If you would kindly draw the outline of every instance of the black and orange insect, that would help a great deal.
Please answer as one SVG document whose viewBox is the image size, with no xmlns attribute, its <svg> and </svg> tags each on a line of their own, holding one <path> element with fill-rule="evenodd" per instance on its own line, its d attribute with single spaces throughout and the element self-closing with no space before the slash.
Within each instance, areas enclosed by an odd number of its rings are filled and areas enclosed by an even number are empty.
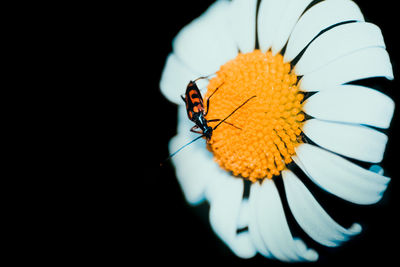
<svg viewBox="0 0 400 267">
<path fill-rule="evenodd" d="M 201 95 L 200 91 L 196 83 L 197 80 L 202 79 L 207 79 L 207 77 L 201 77 L 189 82 L 187 86 L 185 95 L 181 95 L 182 100 L 185 102 L 188 118 L 196 124 L 189 130 L 201 135 L 184 145 L 179 149 L 170 155 L 166 160 L 168 160 L 185 147 L 196 141 L 204 136 L 208 141 L 211 139 L 213 131 L 220 125 L 224 123 L 228 124 L 240 130 L 240 128 L 226 121 L 233 114 L 250 100 L 257 96 L 252 96 L 240 105 L 227 116 L 223 119 L 212 119 L 208 120 L 205 118 L 211 106 L 209 105 L 211 97 L 215 94 L 222 85 L 222 84 L 214 90 L 214 91 L 208 98 L 206 103 L 206 107 L 204 107 L 203 99 Z M 207 124 L 210 122 L 216 122 L 219 121 L 219 122 L 216 126 L 212 127 Z"/>
</svg>

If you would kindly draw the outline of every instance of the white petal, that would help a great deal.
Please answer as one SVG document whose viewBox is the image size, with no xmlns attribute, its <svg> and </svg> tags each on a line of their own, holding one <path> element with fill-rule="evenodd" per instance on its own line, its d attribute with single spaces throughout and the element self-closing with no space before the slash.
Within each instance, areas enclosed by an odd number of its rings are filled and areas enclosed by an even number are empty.
<svg viewBox="0 0 400 267">
<path fill-rule="evenodd" d="M 255 47 L 255 37 L 256 33 L 255 29 L 256 17 L 256 10 L 257 0 L 234 0 L 231 4 L 229 17 L 230 27 L 230 31 L 235 41 L 237 46 L 243 54 L 245 53 L 253 51 Z"/>
<path fill-rule="evenodd" d="M 258 212 L 257 206 L 258 196 L 260 192 L 261 187 L 259 183 L 253 183 L 250 188 L 249 203 L 250 215 L 248 228 L 250 236 L 254 246 L 261 255 L 268 258 L 272 258 L 272 256 L 263 240 L 261 236 L 260 230 L 263 226 L 259 224 L 257 212 Z"/>
<path fill-rule="evenodd" d="M 200 140 L 185 148 L 178 153 L 171 159 L 174 164 L 177 178 L 179 182 L 187 201 L 191 204 L 194 205 L 198 204 L 204 200 L 206 187 L 211 179 L 213 178 L 213 174 L 217 167 L 215 163 L 212 159 L 212 155 L 205 147 L 205 140 Z M 182 146 L 190 141 L 190 139 L 184 136 L 179 134 L 170 140 L 169 147 L 170 154 L 174 152 Z"/>
<path fill-rule="evenodd" d="M 316 118 L 323 120 L 335 121 L 369 125 L 382 128 L 388 128 L 394 112 L 394 102 L 392 99 L 378 91 L 370 88 L 354 85 L 338 85 L 330 87 L 326 87 L 327 90 L 321 91 L 313 95 L 304 102 L 303 110 L 308 114 Z"/>
<path fill-rule="evenodd" d="M 254 247 L 251 242 L 249 235 L 250 234 L 245 232 L 240 234 L 236 234 L 237 228 L 237 224 L 242 200 L 243 188 L 243 179 L 233 177 L 226 173 L 221 179 L 222 181 L 217 189 L 218 194 L 214 196 L 210 204 L 210 223 L 213 229 L 216 233 L 232 250 L 237 256 L 244 258 L 249 258 L 254 256 L 256 252 Z"/>
<path fill-rule="evenodd" d="M 279 18 L 279 24 L 276 29 L 275 34 L 273 38 L 272 48 L 272 52 L 274 55 L 280 51 L 287 42 L 290 35 L 293 29 L 299 18 L 307 6 L 310 4 L 311 0 L 289 0 L 287 5 L 283 12 Z"/>
<path fill-rule="evenodd" d="M 251 258 L 255 256 L 257 252 L 254 246 L 250 237 L 250 234 L 247 232 L 242 232 L 244 233 L 239 233 L 233 241 L 232 241 L 230 246 L 232 250 L 238 257 L 246 259 Z"/>
<path fill-rule="evenodd" d="M 195 124 L 191 121 L 189 120 L 185 106 L 181 105 L 182 106 L 178 106 L 177 123 L 177 133 L 179 134 L 188 135 L 188 139 L 192 137 L 195 138 L 195 133 L 190 132 L 190 128 L 194 126 Z M 196 142 L 201 142 L 200 140 Z M 181 100 L 183 103 L 182 99 Z"/>
<path fill-rule="evenodd" d="M 382 197 L 391 178 L 386 177 L 362 168 L 337 155 L 312 145 L 308 144 L 302 144 L 296 148 L 297 157 L 293 157 L 296 163 L 301 162 L 299 165 L 312 181 L 325 190 L 345 200 L 358 204 L 373 204 L 379 201 Z"/>
<path fill-rule="evenodd" d="M 297 177 L 295 174 L 288 170 L 284 170 L 282 173 L 286 195 L 290 209 L 296 220 L 305 232 L 312 238 L 319 243 L 326 246 L 332 247 L 340 245 L 343 242 L 348 240 L 352 236 L 361 232 L 361 226 L 358 224 L 353 224 L 349 229 L 345 229 L 334 221 L 318 203 L 309 191 Z"/>
<path fill-rule="evenodd" d="M 318 145 L 324 148 L 342 155 L 364 161 L 377 163 L 382 160 L 386 145 L 388 139 L 386 135 L 380 132 L 364 126 L 340 123 L 323 121 L 316 119 L 306 120 L 303 129 L 304 133 L 314 142 Z"/>
<path fill-rule="evenodd" d="M 264 52 L 271 48 L 276 32 L 276 30 L 279 26 L 281 17 L 288 3 L 288 0 L 283 0 L 279 1 L 273 0 L 262 0 L 260 4 L 258 12 L 257 27 L 257 31 L 260 49 Z"/>
<path fill-rule="evenodd" d="M 377 46 L 380 47 L 385 48 L 383 37 L 379 27 L 370 23 L 361 22 L 357 23 L 350 23 L 338 26 L 324 33 L 310 44 L 294 68 L 297 75 L 303 75 L 313 71 L 342 56 L 344 56 L 360 49 Z"/>
<path fill-rule="evenodd" d="M 227 1 L 217 1 L 209 7 L 209 9 L 202 15 L 183 28 L 176 37 L 173 42 L 173 49 L 178 58 L 187 66 L 197 72 L 202 74 L 202 76 L 211 74 L 217 71 L 220 66 L 237 55 L 237 49 L 234 41 L 229 32 L 229 28 L 228 17 L 231 4 Z"/>
<path fill-rule="evenodd" d="M 193 205 L 198 204 L 205 199 L 206 190 L 212 181 L 216 181 L 223 171 L 213 160 L 212 153 L 206 149 L 206 143 L 204 139 L 200 139 L 184 148 L 175 155 L 171 160 L 175 164 L 176 175 L 187 201 Z M 190 131 L 190 129 L 194 124 L 187 117 L 185 106 L 178 106 L 178 124 L 177 135 L 169 142 L 169 152 L 173 153 L 199 135 Z"/>
<path fill-rule="evenodd" d="M 241 204 L 237 226 L 238 229 L 243 228 L 248 226 L 250 218 L 250 208 L 248 199 L 243 199 Z"/>
<path fill-rule="evenodd" d="M 282 0 L 278 1 L 272 0 L 263 0 L 260 4 L 258 13 L 257 26 L 258 26 L 257 31 L 260 49 L 264 52 L 271 48 L 273 53 L 274 54 L 278 53 L 286 43 L 291 32 L 303 11 L 312 0 Z"/>
<path fill-rule="evenodd" d="M 306 248 L 303 242 L 293 238 L 290 232 L 284 213 L 282 204 L 276 187 L 273 181 L 274 180 L 266 179 L 262 183 L 256 204 L 257 214 L 260 228 L 259 229 L 263 240 L 266 246 L 271 253 L 273 257 L 283 261 L 317 261 L 318 255 L 314 250 Z"/>
<path fill-rule="evenodd" d="M 351 81 L 373 77 L 385 77 L 389 79 L 393 79 L 393 74 L 392 67 L 389 56 L 386 50 L 380 47 L 371 47 L 362 49 L 340 58 L 328 64 L 327 64 L 315 71 L 307 74 L 299 81 L 300 90 L 305 91 L 319 91 L 325 88 L 346 83 Z"/>
<path fill-rule="evenodd" d="M 363 15 L 357 5 L 353 1 L 343 0 L 328 0 L 317 4 L 312 7 L 303 14 L 295 26 L 288 42 L 284 58 L 285 61 L 292 61 L 308 43 L 319 33 L 323 30 L 331 26 L 341 22 L 353 20 L 360 21 L 364 21 Z"/>
<path fill-rule="evenodd" d="M 160 85 L 161 91 L 168 100 L 177 104 L 184 104 L 180 96 L 185 93 L 189 81 L 201 76 L 200 74 L 195 72 L 191 70 L 186 66 L 172 53 L 168 57 L 164 68 L 161 76 Z"/>
</svg>

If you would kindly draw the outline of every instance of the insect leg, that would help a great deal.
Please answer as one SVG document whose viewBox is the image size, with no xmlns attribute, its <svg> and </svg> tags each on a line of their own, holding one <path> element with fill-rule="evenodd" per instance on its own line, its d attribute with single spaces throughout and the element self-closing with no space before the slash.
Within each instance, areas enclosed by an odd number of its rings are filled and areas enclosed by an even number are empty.
<svg viewBox="0 0 400 267">
<path fill-rule="evenodd" d="M 193 82 L 196 82 L 197 80 L 204 79 L 209 79 L 210 76 L 214 75 L 214 73 L 212 74 L 210 74 L 206 76 L 202 76 L 195 79 Z"/>
<path fill-rule="evenodd" d="M 189 130 L 192 132 L 200 134 L 203 134 L 203 131 L 201 129 L 199 130 L 196 129 L 200 128 L 196 125 L 194 126 Z"/>
<path fill-rule="evenodd" d="M 234 125 L 228 122 L 224 121 L 222 122 L 225 123 L 234 127 L 238 129 L 243 130 L 241 128 Z M 209 122 L 221 121 L 221 119 L 213 119 L 211 120 L 206 120 Z"/>
<path fill-rule="evenodd" d="M 219 86 L 218 86 L 210 96 L 211 97 L 208 97 L 206 104 L 206 110 L 207 110 L 204 116 L 206 116 L 208 114 L 209 108 L 209 101 L 210 99 L 215 93 L 224 83 L 223 83 Z"/>
</svg>

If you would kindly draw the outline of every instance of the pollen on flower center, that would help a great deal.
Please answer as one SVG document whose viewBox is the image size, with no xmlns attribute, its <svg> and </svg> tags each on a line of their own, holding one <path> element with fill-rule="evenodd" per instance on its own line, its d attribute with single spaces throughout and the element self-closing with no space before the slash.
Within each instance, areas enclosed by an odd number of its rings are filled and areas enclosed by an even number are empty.
<svg viewBox="0 0 400 267">
<path fill-rule="evenodd" d="M 208 144 L 208 149 L 213 152 L 215 161 L 223 168 L 237 176 L 241 176 L 253 182 L 278 175 L 292 159 L 291 158 L 295 153 L 295 148 L 301 141 L 302 122 L 304 118 L 302 111 L 302 102 L 304 95 L 300 93 L 296 85 L 297 77 L 291 70 L 290 64 L 283 61 L 282 55 L 278 54 L 274 56 L 270 51 L 264 53 L 259 50 L 244 54 L 240 53 L 236 58 L 223 65 L 217 73 L 217 76 L 210 80 L 206 96 L 206 100 L 217 87 L 220 87 L 210 100 L 209 110 L 206 120 L 223 119 L 247 99 L 255 95 L 256 97 L 238 110 L 215 130 Z M 214 126 L 217 122 L 209 122 L 210 126 Z"/>
</svg>

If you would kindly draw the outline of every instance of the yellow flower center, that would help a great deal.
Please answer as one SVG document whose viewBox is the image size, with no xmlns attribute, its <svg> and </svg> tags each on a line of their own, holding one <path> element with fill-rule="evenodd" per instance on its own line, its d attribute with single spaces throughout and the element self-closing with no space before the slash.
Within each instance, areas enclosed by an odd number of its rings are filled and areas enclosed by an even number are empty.
<svg viewBox="0 0 400 267">
<path fill-rule="evenodd" d="M 291 67 L 289 63 L 285 63 L 281 54 L 273 56 L 270 51 L 263 53 L 259 49 L 249 53 L 241 54 L 221 67 L 216 76 L 210 81 L 206 95 L 206 99 L 219 87 L 218 91 L 210 98 L 209 111 L 205 119 L 223 119 L 246 100 L 255 95 L 255 97 L 238 110 L 214 131 L 208 145 L 208 149 L 213 152 L 215 161 L 223 168 L 237 176 L 241 176 L 253 182 L 278 175 L 292 159 L 291 158 L 295 153 L 295 146 L 302 142 L 300 137 L 304 115 L 302 111 L 302 102 L 304 95 L 299 92 L 297 85 L 297 76 L 291 72 Z M 209 122 L 210 126 L 214 126 L 219 122 Z"/>
</svg>

